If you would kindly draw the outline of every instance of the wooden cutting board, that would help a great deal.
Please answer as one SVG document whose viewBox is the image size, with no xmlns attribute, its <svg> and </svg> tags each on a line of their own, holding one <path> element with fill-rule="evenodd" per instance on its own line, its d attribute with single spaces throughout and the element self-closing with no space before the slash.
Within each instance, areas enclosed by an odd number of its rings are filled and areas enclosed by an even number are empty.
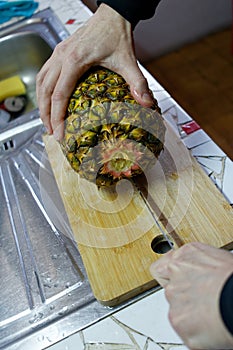
<svg viewBox="0 0 233 350">
<path fill-rule="evenodd" d="M 154 221 L 151 211 L 167 231 L 170 239 L 175 248 L 192 241 L 201 241 L 217 247 L 233 249 L 233 210 L 227 201 L 191 155 L 169 124 L 167 125 L 165 149 L 154 167 L 141 180 L 141 184 L 150 205 L 150 211 L 138 192 L 129 181 L 121 181 L 115 191 L 107 189 L 97 189 L 96 185 L 81 179 L 69 165 L 62 152 L 59 145 L 52 136 L 43 136 L 48 155 L 76 242 L 84 263 L 93 292 L 97 300 L 106 305 L 111 306 L 116 305 L 156 285 L 156 281 L 150 275 L 149 268 L 152 262 L 161 257 L 158 252 L 163 244 L 160 231 Z"/>
</svg>

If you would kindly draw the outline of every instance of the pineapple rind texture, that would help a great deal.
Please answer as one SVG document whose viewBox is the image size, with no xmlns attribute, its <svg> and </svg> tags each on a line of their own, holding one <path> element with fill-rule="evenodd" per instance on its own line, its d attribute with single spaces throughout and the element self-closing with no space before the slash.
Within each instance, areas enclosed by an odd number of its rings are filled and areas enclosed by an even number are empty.
<svg viewBox="0 0 233 350">
<path fill-rule="evenodd" d="M 129 86 L 121 76 L 109 70 L 100 67 L 96 67 L 89 70 L 78 83 L 69 101 L 65 126 L 64 138 L 61 144 L 62 149 L 68 161 L 73 169 L 82 177 L 101 186 L 111 186 L 121 179 L 125 178 L 129 179 L 142 173 L 149 167 L 153 165 L 164 147 L 165 131 L 165 127 L 161 111 L 155 98 L 154 105 L 150 108 L 145 108 L 139 105 L 134 99 L 130 93 Z"/>
</svg>

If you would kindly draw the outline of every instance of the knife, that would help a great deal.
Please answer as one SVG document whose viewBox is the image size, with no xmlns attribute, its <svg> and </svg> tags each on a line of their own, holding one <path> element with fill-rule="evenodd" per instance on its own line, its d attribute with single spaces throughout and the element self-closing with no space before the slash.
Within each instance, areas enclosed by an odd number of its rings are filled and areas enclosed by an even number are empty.
<svg viewBox="0 0 233 350">
<path fill-rule="evenodd" d="M 174 244 L 169 237 L 167 231 L 164 227 L 163 223 L 161 222 L 153 209 L 153 208 L 156 204 L 151 196 L 147 191 L 146 187 L 145 186 L 140 180 L 138 181 L 139 178 L 135 179 L 133 179 L 133 182 L 141 197 L 148 210 L 152 217 L 154 221 L 154 222 L 158 228 L 164 239 L 168 244 L 168 248 L 167 251 L 172 249 L 173 250 L 175 249 Z"/>
</svg>

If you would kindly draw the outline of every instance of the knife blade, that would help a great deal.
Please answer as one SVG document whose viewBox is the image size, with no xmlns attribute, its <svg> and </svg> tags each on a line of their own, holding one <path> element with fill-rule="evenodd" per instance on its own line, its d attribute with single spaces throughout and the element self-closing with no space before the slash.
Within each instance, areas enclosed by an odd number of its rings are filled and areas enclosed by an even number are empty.
<svg viewBox="0 0 233 350">
<path fill-rule="evenodd" d="M 152 207 L 153 205 L 154 207 L 155 203 L 153 199 L 149 193 L 147 192 L 145 187 L 141 182 L 136 180 L 137 179 L 133 179 L 133 182 L 140 195 L 140 196 L 142 199 L 147 208 L 160 232 L 164 238 L 164 239 L 168 244 L 170 249 L 175 250 L 174 244 L 169 237 L 169 236 L 166 229 L 165 229 L 163 224 L 159 219 Z"/>
</svg>

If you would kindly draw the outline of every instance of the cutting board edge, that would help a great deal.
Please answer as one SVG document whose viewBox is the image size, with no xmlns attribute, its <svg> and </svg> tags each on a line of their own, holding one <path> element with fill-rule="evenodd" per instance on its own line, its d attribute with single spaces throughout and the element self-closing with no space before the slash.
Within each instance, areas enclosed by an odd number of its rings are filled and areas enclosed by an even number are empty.
<svg viewBox="0 0 233 350">
<path fill-rule="evenodd" d="M 123 294 L 119 294 L 119 295 L 111 299 L 105 299 L 100 297 L 94 293 L 93 288 L 92 290 L 94 295 L 96 299 L 101 305 L 111 307 L 117 306 L 127 301 L 128 300 L 141 294 L 144 292 L 148 291 L 151 289 L 156 287 L 161 288 L 156 280 L 152 279 L 151 280 L 143 285 L 142 285 Z"/>
</svg>

